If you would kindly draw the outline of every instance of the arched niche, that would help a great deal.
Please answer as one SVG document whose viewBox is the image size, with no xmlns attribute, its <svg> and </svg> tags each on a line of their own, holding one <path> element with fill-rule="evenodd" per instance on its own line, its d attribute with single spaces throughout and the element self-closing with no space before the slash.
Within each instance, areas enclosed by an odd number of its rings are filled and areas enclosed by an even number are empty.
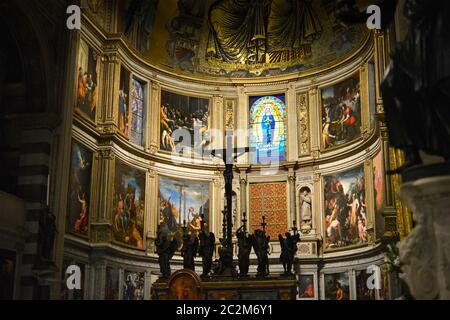
<svg viewBox="0 0 450 320">
<path fill-rule="evenodd" d="M 297 188 L 298 213 L 299 222 L 301 234 L 310 234 L 313 228 L 313 189 L 311 185 L 302 185 Z"/>
</svg>

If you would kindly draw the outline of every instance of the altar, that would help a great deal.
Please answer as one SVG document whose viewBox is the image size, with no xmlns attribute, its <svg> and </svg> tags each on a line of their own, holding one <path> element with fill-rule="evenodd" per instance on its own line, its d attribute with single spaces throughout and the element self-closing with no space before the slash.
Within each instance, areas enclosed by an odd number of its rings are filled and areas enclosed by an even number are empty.
<svg viewBox="0 0 450 320">
<path fill-rule="evenodd" d="M 169 279 L 159 279 L 152 287 L 151 296 L 153 300 L 296 300 L 297 290 L 297 282 L 294 276 L 277 276 L 261 278 L 257 277 L 237 278 L 232 278 L 228 279 L 222 278 L 217 278 L 201 279 L 194 271 L 187 269 L 176 271 Z"/>
</svg>

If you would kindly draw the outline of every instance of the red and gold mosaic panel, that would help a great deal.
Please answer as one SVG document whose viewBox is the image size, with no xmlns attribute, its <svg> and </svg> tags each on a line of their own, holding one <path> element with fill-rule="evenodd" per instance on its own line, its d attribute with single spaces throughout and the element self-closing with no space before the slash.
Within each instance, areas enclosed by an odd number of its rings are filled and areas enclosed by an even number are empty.
<svg viewBox="0 0 450 320">
<path fill-rule="evenodd" d="M 257 229 L 261 229 L 262 216 L 265 215 L 265 220 L 267 224 L 266 229 L 266 233 L 274 240 L 278 238 L 278 234 L 284 234 L 288 228 L 288 210 L 287 185 L 286 181 L 281 183 L 266 183 L 250 184 L 250 233 Z"/>
</svg>

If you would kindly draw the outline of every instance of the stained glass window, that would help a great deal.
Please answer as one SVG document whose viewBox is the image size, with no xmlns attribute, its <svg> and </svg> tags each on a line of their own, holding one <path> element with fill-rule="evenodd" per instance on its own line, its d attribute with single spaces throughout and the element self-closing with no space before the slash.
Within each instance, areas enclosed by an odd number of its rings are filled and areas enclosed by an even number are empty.
<svg viewBox="0 0 450 320">
<path fill-rule="evenodd" d="M 279 94 L 277 95 L 250 97 L 250 146 L 257 150 L 253 153 L 253 163 L 260 164 L 272 164 L 278 161 L 286 161 L 286 155 L 287 117 L 285 99 L 285 94 Z"/>
<path fill-rule="evenodd" d="M 132 80 L 131 104 L 131 108 L 130 141 L 135 144 L 140 145 L 144 144 L 143 143 L 143 134 L 144 110 L 144 84 L 135 79 Z"/>
</svg>

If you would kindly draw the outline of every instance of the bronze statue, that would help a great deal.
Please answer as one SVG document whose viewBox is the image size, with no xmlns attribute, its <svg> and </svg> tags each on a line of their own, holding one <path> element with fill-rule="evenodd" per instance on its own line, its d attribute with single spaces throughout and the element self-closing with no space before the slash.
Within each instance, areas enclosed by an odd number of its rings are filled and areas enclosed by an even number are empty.
<svg viewBox="0 0 450 320">
<path fill-rule="evenodd" d="M 257 255 L 258 266 L 257 269 L 257 275 L 261 277 L 265 277 L 265 276 L 269 275 L 269 259 L 268 261 L 269 248 L 270 236 L 266 236 L 265 231 L 259 230 L 255 230 L 254 235 L 252 238 L 252 245 L 256 255 Z"/>
<path fill-rule="evenodd" d="M 56 218 L 54 214 L 50 212 L 48 206 L 43 210 L 43 214 L 39 222 L 41 233 L 40 231 L 39 237 L 40 257 L 41 261 L 40 262 L 44 265 L 52 264 L 53 258 L 53 253 L 54 243 L 57 232 L 56 222 Z"/>
<path fill-rule="evenodd" d="M 169 277 L 171 274 L 170 260 L 173 256 L 176 251 L 178 246 L 177 241 L 175 238 L 170 241 L 167 236 L 163 233 L 158 226 L 158 232 L 157 237 L 155 240 L 155 245 L 157 249 L 158 259 L 159 264 L 161 273 L 163 278 Z"/>
<path fill-rule="evenodd" d="M 300 236 L 298 233 L 294 236 L 287 232 L 285 233 L 286 239 L 281 234 L 278 236 L 281 247 L 280 261 L 283 265 L 285 275 L 292 275 L 292 268 L 294 263 L 295 255 L 297 251 L 297 244 L 300 240 Z"/>
<path fill-rule="evenodd" d="M 238 240 L 238 245 L 239 249 L 238 254 L 239 276 L 244 277 L 248 276 L 249 267 L 250 261 L 249 257 L 251 252 L 252 246 L 252 236 L 248 234 L 245 230 L 245 224 L 236 231 L 236 235 Z"/>
<path fill-rule="evenodd" d="M 221 245 L 218 249 L 219 259 L 217 260 L 216 261 L 214 269 L 214 274 L 217 275 L 234 275 L 235 271 L 233 263 L 233 257 L 232 253 L 227 246 L 227 240 L 225 239 L 220 239 L 221 241 Z"/>
<path fill-rule="evenodd" d="M 195 258 L 197 254 L 198 250 L 199 242 L 198 238 L 193 234 L 190 235 L 186 233 L 185 234 L 183 238 L 183 246 L 181 250 L 181 253 L 183 257 L 183 265 L 184 269 L 188 269 L 196 271 L 195 270 Z"/>
<path fill-rule="evenodd" d="M 200 246 L 198 252 L 202 259 L 202 264 L 203 270 L 202 277 L 208 277 L 211 271 L 213 261 L 213 257 L 215 246 L 215 236 L 213 232 L 208 232 L 203 229 L 199 236 L 200 242 Z"/>
<path fill-rule="evenodd" d="M 390 173 L 402 173 L 407 169 L 413 166 L 422 164 L 422 160 L 419 154 L 420 149 L 427 153 L 443 157 L 448 162 L 450 158 L 450 63 L 448 58 L 450 54 L 450 22 L 448 18 L 450 14 L 450 1 L 407 0 L 405 4 L 406 17 L 411 21 L 409 32 L 405 40 L 394 50 L 386 76 L 381 86 L 388 130 L 391 146 L 404 150 L 406 160 L 405 164 Z"/>
</svg>

